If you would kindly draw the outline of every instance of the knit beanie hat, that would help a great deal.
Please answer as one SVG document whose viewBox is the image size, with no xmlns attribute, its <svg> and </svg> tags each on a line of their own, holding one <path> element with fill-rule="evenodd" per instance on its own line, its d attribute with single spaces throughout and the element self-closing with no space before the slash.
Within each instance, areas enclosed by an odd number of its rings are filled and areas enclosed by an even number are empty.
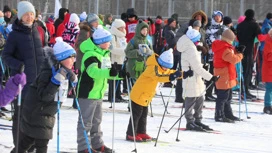
<svg viewBox="0 0 272 153">
<path fill-rule="evenodd" d="M 213 11 L 213 18 L 217 15 L 219 15 L 223 18 L 224 17 L 222 12 L 218 10 L 217 11 Z"/>
<path fill-rule="evenodd" d="M 54 23 L 55 17 L 52 15 L 50 15 L 47 20 L 49 21 L 47 22 Z"/>
<path fill-rule="evenodd" d="M 175 19 L 174 18 L 170 18 L 167 20 L 167 24 L 170 25 L 171 23 L 175 21 Z"/>
<path fill-rule="evenodd" d="M 99 28 L 100 29 L 95 30 L 95 32 L 93 34 L 93 42 L 97 45 L 104 44 L 102 43 L 110 42 L 112 40 L 112 36 L 110 32 L 107 30 Z"/>
<path fill-rule="evenodd" d="M 123 27 L 127 26 L 126 25 L 124 21 L 120 19 L 115 19 L 113 23 L 112 22 L 112 27 L 118 28 Z"/>
<path fill-rule="evenodd" d="M 10 13 L 11 11 L 11 10 L 9 6 L 7 5 L 5 5 L 3 11 L 4 13 L 9 11 Z"/>
<path fill-rule="evenodd" d="M 81 13 L 79 17 L 80 18 L 80 22 L 84 21 L 85 19 L 86 21 L 87 15 L 85 11 Z"/>
<path fill-rule="evenodd" d="M 232 43 L 235 39 L 236 36 L 235 35 L 232 31 L 233 30 L 227 29 L 222 33 L 221 41 L 222 40 L 228 42 L 229 44 L 233 44 Z"/>
<path fill-rule="evenodd" d="M 70 17 L 69 22 L 70 22 L 74 23 L 78 25 L 80 21 L 80 20 L 77 14 L 73 13 L 72 13 Z"/>
<path fill-rule="evenodd" d="M 73 55 L 77 54 L 76 53 L 72 46 L 71 46 L 67 43 L 63 41 L 62 37 L 58 37 L 54 40 L 56 40 L 56 42 L 53 48 L 54 52 L 54 54 L 57 60 L 60 61 L 64 60 L 72 56 Z"/>
<path fill-rule="evenodd" d="M 232 19 L 228 16 L 225 16 L 223 19 L 223 25 L 227 25 L 231 23 L 232 23 Z"/>
<path fill-rule="evenodd" d="M 270 13 L 267 13 L 266 17 L 267 19 L 271 19 L 272 17 L 272 13 L 268 12 Z"/>
<path fill-rule="evenodd" d="M 187 32 L 186 31 L 186 35 L 192 42 L 193 40 L 193 44 L 194 43 L 200 40 L 201 36 L 200 32 L 199 31 L 194 29 L 190 26 L 189 25 Z"/>
<path fill-rule="evenodd" d="M 157 60 L 159 65 L 163 67 L 171 69 L 173 66 L 173 57 L 174 59 L 173 54 L 173 50 L 171 47 L 170 49 L 165 51 L 161 54 Z"/>
<path fill-rule="evenodd" d="M 238 19 L 237 23 L 238 21 L 238 25 L 239 24 L 245 20 L 245 16 L 240 16 Z"/>
<path fill-rule="evenodd" d="M 250 9 L 249 9 L 245 11 L 245 15 L 247 19 L 253 19 L 255 14 L 254 10 Z"/>
<path fill-rule="evenodd" d="M 27 1 L 20 1 L 18 4 L 17 8 L 18 10 L 18 18 L 20 21 L 22 17 L 25 13 L 30 12 L 34 13 L 34 17 L 36 13 L 34 6 L 32 5 L 33 4 Z"/>
<path fill-rule="evenodd" d="M 95 14 L 93 13 L 89 13 L 87 17 L 86 21 L 90 24 L 96 21 L 99 21 L 99 17 Z"/>
</svg>

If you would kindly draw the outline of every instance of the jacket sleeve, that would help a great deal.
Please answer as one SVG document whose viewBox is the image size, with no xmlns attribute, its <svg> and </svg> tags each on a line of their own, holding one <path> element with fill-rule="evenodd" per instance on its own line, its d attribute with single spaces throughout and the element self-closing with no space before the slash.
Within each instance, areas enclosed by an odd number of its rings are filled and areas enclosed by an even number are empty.
<svg viewBox="0 0 272 153">
<path fill-rule="evenodd" d="M 129 58 L 138 58 L 140 56 L 138 52 L 138 49 L 135 49 L 133 45 L 133 44 L 130 43 L 132 42 L 129 42 L 125 50 L 126 57 Z"/>
<path fill-rule="evenodd" d="M 13 78 L 15 77 L 11 77 L 7 83 L 6 82 L 6 87 L 4 89 L 0 89 L 0 107 L 2 107 L 6 105 L 11 102 L 18 93 L 18 87 L 17 85 L 13 83 Z"/>
<path fill-rule="evenodd" d="M 19 68 L 24 64 L 22 60 L 21 62 L 20 60 L 15 58 L 17 42 L 15 41 L 15 37 L 14 33 L 11 32 L 9 35 L 8 39 L 7 40 L 6 44 L 2 53 L 2 57 L 5 64 L 6 62 L 7 66 L 16 71 L 19 71 Z"/>
<path fill-rule="evenodd" d="M 174 47 L 176 45 L 175 36 L 174 32 L 171 30 L 166 30 L 165 32 L 165 36 L 164 34 L 167 44 L 169 45 L 167 46 Z"/>
<path fill-rule="evenodd" d="M 209 27 L 206 31 L 206 42 L 210 47 L 212 44 L 212 43 L 215 39 L 214 35 Z"/>
<path fill-rule="evenodd" d="M 169 70 L 168 73 L 163 74 L 158 71 L 158 66 L 155 66 L 153 70 L 151 71 L 154 71 L 155 75 L 158 79 L 158 82 L 169 82 L 170 81 L 169 78 L 170 74 L 175 72 L 177 70 Z"/>
<path fill-rule="evenodd" d="M 196 50 L 196 47 L 192 48 L 191 50 L 187 51 L 188 56 L 188 60 L 189 64 L 191 67 L 194 73 L 195 76 L 195 74 L 199 75 L 206 80 L 210 80 L 212 77 L 212 75 L 202 67 L 202 65 L 201 60 L 197 59 L 198 56 L 195 54 L 199 51 Z"/>
<path fill-rule="evenodd" d="M 233 53 L 230 49 L 226 49 L 228 50 L 225 50 L 222 56 L 222 58 L 223 60 L 228 62 L 232 64 L 234 64 L 238 63 L 242 60 L 243 56 L 241 53 L 237 54 Z"/>
<path fill-rule="evenodd" d="M 116 37 L 114 38 L 113 38 L 111 42 L 112 44 L 111 54 L 118 55 L 123 55 L 124 53 L 124 48 L 120 48 L 120 46 L 118 49 L 117 44 L 117 43 L 115 38 L 117 37 L 115 36 L 112 37 Z"/>
<path fill-rule="evenodd" d="M 110 70 L 108 69 L 102 69 L 98 67 L 98 59 L 95 57 L 90 57 L 84 61 L 84 66 L 85 64 L 87 74 L 92 78 L 97 79 L 105 78 L 109 78 L 110 77 L 109 72 L 110 74 Z"/>
</svg>

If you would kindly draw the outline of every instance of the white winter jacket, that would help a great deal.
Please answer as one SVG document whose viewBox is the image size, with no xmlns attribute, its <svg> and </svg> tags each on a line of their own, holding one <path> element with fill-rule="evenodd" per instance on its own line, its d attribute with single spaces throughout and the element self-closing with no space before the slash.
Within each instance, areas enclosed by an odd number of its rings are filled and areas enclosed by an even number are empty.
<svg viewBox="0 0 272 153">
<path fill-rule="evenodd" d="M 177 50 L 182 53 L 181 54 L 181 60 L 182 70 L 185 71 L 189 70 L 189 67 L 193 70 L 194 74 L 191 78 L 183 79 L 183 96 L 186 97 L 198 97 L 203 95 L 201 95 L 205 89 L 206 88 L 203 80 L 201 79 L 203 78 L 206 80 L 210 80 L 212 77 L 212 75 L 202 67 L 201 58 L 201 52 L 197 51 L 197 49 L 194 43 L 185 35 L 184 35 L 178 40 L 177 45 Z"/>
<path fill-rule="evenodd" d="M 116 27 L 112 26 L 110 30 L 111 33 L 113 37 L 111 43 L 110 52 L 111 50 L 111 59 L 112 65 L 115 62 L 117 62 L 117 64 L 123 64 L 125 56 L 125 52 L 124 51 L 127 45 L 126 38 L 125 39 L 126 34 L 118 30 Z"/>
</svg>

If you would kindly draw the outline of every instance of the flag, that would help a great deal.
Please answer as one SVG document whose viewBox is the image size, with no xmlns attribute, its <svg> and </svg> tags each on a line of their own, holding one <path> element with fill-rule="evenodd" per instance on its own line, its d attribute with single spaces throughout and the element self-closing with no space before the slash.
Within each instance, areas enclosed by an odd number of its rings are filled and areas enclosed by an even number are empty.
<svg viewBox="0 0 272 153">
<path fill-rule="evenodd" d="M 55 0 L 55 8 L 54 17 L 57 18 L 58 18 L 59 14 L 59 9 L 62 8 L 61 4 L 59 0 Z"/>
</svg>

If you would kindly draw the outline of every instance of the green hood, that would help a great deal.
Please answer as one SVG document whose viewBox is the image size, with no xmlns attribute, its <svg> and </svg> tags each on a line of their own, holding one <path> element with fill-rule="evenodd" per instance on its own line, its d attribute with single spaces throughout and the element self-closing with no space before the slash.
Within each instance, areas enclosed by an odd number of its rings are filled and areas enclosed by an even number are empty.
<svg viewBox="0 0 272 153">
<path fill-rule="evenodd" d="M 149 27 L 147 23 L 143 21 L 140 20 L 136 27 L 136 32 L 134 37 L 136 37 L 138 39 L 142 40 L 146 39 L 146 36 L 142 36 L 141 31 L 143 28 L 147 28 L 148 30 Z"/>
<path fill-rule="evenodd" d="M 98 48 L 97 47 L 89 37 L 87 40 L 83 41 L 80 45 L 80 49 L 83 54 L 89 51 L 92 51 L 96 49 L 94 48 Z"/>
</svg>

